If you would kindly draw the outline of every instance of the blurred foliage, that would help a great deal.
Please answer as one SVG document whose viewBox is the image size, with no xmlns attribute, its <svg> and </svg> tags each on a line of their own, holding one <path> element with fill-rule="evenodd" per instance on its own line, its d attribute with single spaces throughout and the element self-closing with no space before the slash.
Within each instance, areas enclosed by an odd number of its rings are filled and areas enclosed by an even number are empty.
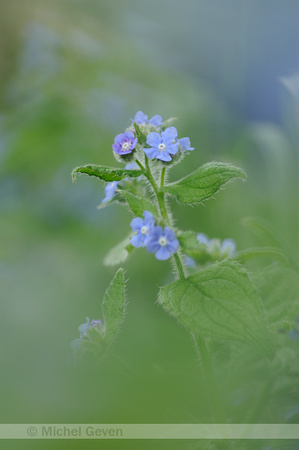
<svg viewBox="0 0 299 450">
<path fill-rule="evenodd" d="M 182 228 L 206 233 L 211 238 L 234 238 L 239 251 L 260 243 L 240 221 L 245 217 L 258 217 L 269 223 L 283 242 L 283 248 L 290 261 L 287 269 L 298 281 L 298 233 L 298 101 L 296 78 L 281 84 L 283 121 L 280 125 L 260 122 L 247 124 L 233 116 L 208 83 L 198 79 L 192 70 L 174 71 L 135 41 L 122 25 L 130 23 L 121 2 L 69 1 L 26 2 L 2 0 L 0 22 L 0 91 L 2 95 L 0 119 L 0 233 L 1 357 L 2 365 L 1 422 L 5 423 L 160 423 L 203 423 L 211 420 L 195 352 L 185 331 L 155 303 L 159 285 L 173 280 L 167 263 L 159 262 L 145 252 L 135 252 L 126 264 L 128 305 L 127 316 L 115 347 L 115 358 L 105 360 L 97 366 L 74 366 L 70 357 L 70 342 L 77 337 L 77 327 L 87 316 L 99 318 L 101 299 L 115 272 L 101 264 L 108 250 L 128 234 L 131 215 L 115 203 L 102 211 L 95 209 L 105 195 L 102 181 L 81 177 L 72 185 L 71 170 L 76 166 L 88 163 L 114 165 L 111 146 L 115 135 L 123 131 L 139 108 L 150 115 L 161 114 L 163 118 L 178 116 L 177 127 L 181 136 L 190 136 L 195 151 L 172 171 L 171 178 L 182 177 L 201 164 L 215 159 L 242 167 L 248 174 L 248 183 L 231 185 L 203 207 L 180 206 L 171 200 L 177 224 Z M 291 341 L 285 329 L 276 330 L 280 343 L 280 350 L 274 362 L 265 361 L 242 344 L 229 345 L 220 341 L 209 343 L 215 354 L 216 375 L 227 400 L 229 422 L 289 422 L 299 402 L 298 375 L 298 341 Z M 207 448 L 208 443 L 144 442 L 139 448 Z M 37 441 L 18 442 L 21 448 L 40 448 Z M 282 309 L 285 300 L 283 291 L 272 300 Z M 117 442 L 118 448 L 133 448 L 138 442 Z M 114 448 L 115 442 L 102 442 L 102 448 Z M 287 301 L 298 301 L 296 289 Z M 55 441 L 56 448 L 66 448 L 66 443 Z M 251 264 L 252 273 L 259 270 L 259 264 Z M 259 290 L 268 290 L 262 278 Z M 98 448 L 98 442 L 89 442 L 90 448 Z M 5 443 L 6 448 L 16 448 L 15 443 Z M 43 448 L 50 448 L 52 442 L 43 442 Z M 74 449 L 82 443 L 73 441 L 71 445 Z M 177 18 L 183 7 L 177 4 Z"/>
</svg>

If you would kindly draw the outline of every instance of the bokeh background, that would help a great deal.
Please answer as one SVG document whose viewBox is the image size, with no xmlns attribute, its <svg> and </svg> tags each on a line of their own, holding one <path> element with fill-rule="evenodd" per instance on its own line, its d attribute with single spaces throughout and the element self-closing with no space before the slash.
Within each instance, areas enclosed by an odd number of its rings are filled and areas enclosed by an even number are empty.
<svg viewBox="0 0 299 450">
<path fill-rule="evenodd" d="M 261 0 L 184 0 L 99 0 L 48 0 L 42 1 L 0 0 L 0 220 L 1 369 L 1 423 L 192 423 L 209 422 L 198 370 L 196 353 L 185 330 L 163 312 L 156 302 L 158 287 L 171 279 L 170 266 L 141 250 L 125 264 L 128 300 L 127 315 L 115 347 L 119 360 L 106 360 L 97 366 L 73 366 L 70 357 L 70 342 L 78 336 L 77 328 L 87 317 L 100 319 L 102 297 L 115 271 L 103 266 L 102 261 L 109 248 L 127 235 L 131 218 L 129 212 L 115 204 L 101 211 L 96 208 L 104 196 L 104 185 L 98 180 L 82 176 L 72 185 L 71 170 L 76 166 L 88 163 L 115 165 L 111 147 L 115 135 L 121 133 L 139 109 L 150 115 L 161 114 L 163 118 L 178 117 L 179 136 L 189 136 L 196 150 L 171 172 L 173 180 L 207 161 L 216 160 L 233 163 L 244 168 L 248 175 L 248 182 L 231 184 L 203 207 L 189 208 L 172 203 L 177 225 L 223 239 L 227 237 L 235 239 L 239 250 L 256 244 L 255 238 L 241 222 L 245 216 L 259 217 L 270 223 L 296 256 L 299 250 L 298 218 L 299 26 L 299 5 L 297 1 Z M 205 448 L 194 442 L 95 442 L 83 443 L 95 448 Z M 83 442 L 43 441 L 42 448 L 81 448 Z M 281 422 L 286 411 L 284 406 L 261 417 L 253 417 L 257 421 Z M 41 448 L 40 441 L 17 442 L 19 448 Z M 231 409 L 232 422 L 245 421 L 247 406 L 238 418 Z M 240 404 L 240 397 L 234 392 L 232 403 Z M 17 448 L 15 443 L 6 442 L 5 448 Z"/>
</svg>

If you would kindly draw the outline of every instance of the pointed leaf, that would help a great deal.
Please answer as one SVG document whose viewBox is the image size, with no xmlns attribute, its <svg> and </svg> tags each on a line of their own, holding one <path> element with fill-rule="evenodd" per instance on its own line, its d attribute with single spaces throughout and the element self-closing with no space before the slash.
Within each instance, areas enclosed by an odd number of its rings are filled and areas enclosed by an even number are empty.
<svg viewBox="0 0 299 450">
<path fill-rule="evenodd" d="M 73 170 L 72 175 L 73 180 L 75 180 L 78 173 L 82 174 L 83 173 L 87 174 L 90 176 L 94 176 L 103 180 L 107 182 L 115 181 L 119 181 L 127 177 L 140 177 L 144 172 L 140 169 L 126 169 L 106 167 L 104 166 L 92 164 L 82 166 L 78 167 Z"/>
<path fill-rule="evenodd" d="M 197 335 L 219 339 L 243 341 L 253 344 L 269 355 L 272 353 L 273 347 L 272 337 L 266 323 L 261 301 L 245 270 L 241 265 L 234 261 L 226 259 L 190 276 L 184 280 L 178 280 L 160 289 L 158 300 L 167 311 L 173 315 L 191 332 Z"/>
<path fill-rule="evenodd" d="M 116 273 L 107 290 L 105 294 L 104 299 L 102 305 L 102 311 L 104 323 L 105 331 L 105 341 L 109 342 L 114 339 L 119 330 L 120 326 L 124 319 L 125 313 L 126 302 L 125 301 L 125 289 L 124 270 L 120 268 Z"/>
<path fill-rule="evenodd" d="M 130 239 L 133 235 L 131 234 L 128 236 L 123 240 L 111 249 L 110 250 L 105 257 L 103 262 L 105 266 L 112 266 L 119 265 L 126 261 L 126 260 L 130 254 L 134 251 L 134 247 L 130 244 Z"/>
<path fill-rule="evenodd" d="M 149 200 L 141 196 L 132 194 L 129 191 L 123 190 L 121 192 L 123 196 L 126 200 L 128 204 L 128 205 L 134 214 L 138 217 L 143 217 L 143 213 L 144 211 L 148 211 L 152 213 L 155 217 L 159 216 L 158 210 L 156 205 Z"/>
<path fill-rule="evenodd" d="M 241 251 L 238 252 L 234 259 L 242 263 L 245 263 L 250 260 L 254 258 L 261 257 L 269 257 L 273 258 L 277 260 L 287 261 L 287 259 L 283 252 L 276 248 L 270 247 L 264 247 L 260 248 L 252 248 Z"/>
<path fill-rule="evenodd" d="M 222 186 L 235 179 L 241 179 L 246 180 L 246 174 L 242 169 L 226 163 L 215 162 L 211 162 L 200 167 L 195 171 L 189 175 L 173 183 L 167 185 L 162 188 L 163 191 L 175 197 L 180 203 L 200 203 L 210 198 L 219 191 Z"/>
</svg>

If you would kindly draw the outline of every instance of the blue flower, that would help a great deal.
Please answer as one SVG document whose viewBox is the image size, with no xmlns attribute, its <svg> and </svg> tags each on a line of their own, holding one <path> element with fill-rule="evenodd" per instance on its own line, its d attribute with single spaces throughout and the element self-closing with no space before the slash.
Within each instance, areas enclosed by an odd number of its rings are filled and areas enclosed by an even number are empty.
<svg viewBox="0 0 299 450">
<path fill-rule="evenodd" d="M 148 120 L 148 116 L 141 111 L 138 111 L 135 116 L 132 122 L 134 122 L 138 125 L 140 125 L 146 123 L 150 124 L 156 127 L 158 127 L 163 124 L 162 119 L 163 118 L 159 115 L 157 115 L 153 116 L 150 120 Z"/>
<path fill-rule="evenodd" d="M 209 245 L 210 243 L 210 241 L 208 237 L 203 233 L 199 233 L 197 236 L 197 240 L 199 244 Z"/>
<path fill-rule="evenodd" d="M 135 148 L 137 141 L 137 139 L 131 131 L 126 131 L 125 133 L 117 135 L 115 138 L 114 144 L 112 145 L 113 151 L 121 156 L 124 155 L 131 153 L 134 148 Z"/>
<path fill-rule="evenodd" d="M 100 319 L 96 320 L 93 319 L 90 323 L 90 320 L 87 316 L 86 318 L 86 323 L 82 324 L 78 327 L 78 329 L 80 333 L 80 338 L 78 338 L 76 339 L 71 342 L 71 347 L 73 351 L 74 351 L 78 350 L 81 344 L 82 339 L 86 336 L 88 330 L 92 327 L 102 326 L 103 324 L 101 320 Z"/>
<path fill-rule="evenodd" d="M 179 244 L 178 240 L 177 240 L 174 232 L 170 227 L 165 227 L 164 229 L 160 226 L 155 226 L 152 230 L 147 241 L 146 246 L 148 252 L 153 253 L 155 252 L 155 257 L 159 260 L 165 260 L 169 259 L 171 255 L 177 251 Z"/>
<path fill-rule="evenodd" d="M 103 199 L 101 203 L 105 203 L 111 200 L 115 196 L 116 190 L 118 186 L 118 182 L 116 181 L 112 181 L 114 182 L 109 182 L 105 187 L 105 193 L 106 197 Z"/>
<path fill-rule="evenodd" d="M 179 143 L 177 140 L 177 131 L 175 127 L 170 127 L 160 133 L 155 132 L 151 132 L 147 137 L 147 144 L 151 146 L 151 148 L 144 148 L 144 151 L 150 159 L 156 158 L 165 161 L 171 161 L 172 159 L 170 155 L 175 155 L 177 152 L 179 147 Z"/>
<path fill-rule="evenodd" d="M 144 211 L 143 215 L 144 217 L 144 221 L 143 219 L 139 217 L 135 218 L 132 220 L 130 225 L 133 231 L 137 232 L 138 233 L 131 238 L 131 243 L 135 248 L 143 247 L 145 246 L 150 233 L 155 224 L 155 222 L 152 214 L 148 211 Z"/>
<path fill-rule="evenodd" d="M 187 137 L 179 139 L 179 143 L 181 148 L 186 151 L 192 151 L 195 149 L 191 147 L 190 139 Z"/>
<path fill-rule="evenodd" d="M 225 257 L 230 256 L 230 257 L 234 256 L 236 248 L 236 244 L 234 240 L 230 239 L 224 239 L 220 247 L 220 255 L 221 257 Z"/>
</svg>

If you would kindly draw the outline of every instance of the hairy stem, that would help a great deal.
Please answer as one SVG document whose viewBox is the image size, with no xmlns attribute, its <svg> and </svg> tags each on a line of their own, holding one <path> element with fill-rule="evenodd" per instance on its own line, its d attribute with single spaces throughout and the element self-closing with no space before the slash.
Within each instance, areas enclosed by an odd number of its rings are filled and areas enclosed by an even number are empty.
<svg viewBox="0 0 299 450">
<path fill-rule="evenodd" d="M 152 187 L 157 199 L 161 215 L 166 225 L 170 226 L 171 222 L 168 214 L 166 205 L 164 192 L 160 190 L 151 172 L 148 158 L 145 156 L 145 168 L 140 161 L 136 159 L 136 162 L 140 168 L 144 171 L 144 175 L 145 175 Z M 185 275 L 184 268 L 181 257 L 177 251 L 172 257 L 177 274 L 180 279 L 185 279 Z M 166 167 L 163 167 L 161 174 L 161 182 L 160 186 L 163 187 L 165 181 Z"/>
<path fill-rule="evenodd" d="M 204 338 L 198 336 L 194 334 L 191 336 L 193 336 L 204 374 L 204 376 L 209 396 L 211 409 L 213 415 L 216 423 L 222 424 L 226 423 L 225 415 L 221 397 L 219 391 L 217 382 L 215 377 L 214 370 L 211 358 Z"/>
</svg>

